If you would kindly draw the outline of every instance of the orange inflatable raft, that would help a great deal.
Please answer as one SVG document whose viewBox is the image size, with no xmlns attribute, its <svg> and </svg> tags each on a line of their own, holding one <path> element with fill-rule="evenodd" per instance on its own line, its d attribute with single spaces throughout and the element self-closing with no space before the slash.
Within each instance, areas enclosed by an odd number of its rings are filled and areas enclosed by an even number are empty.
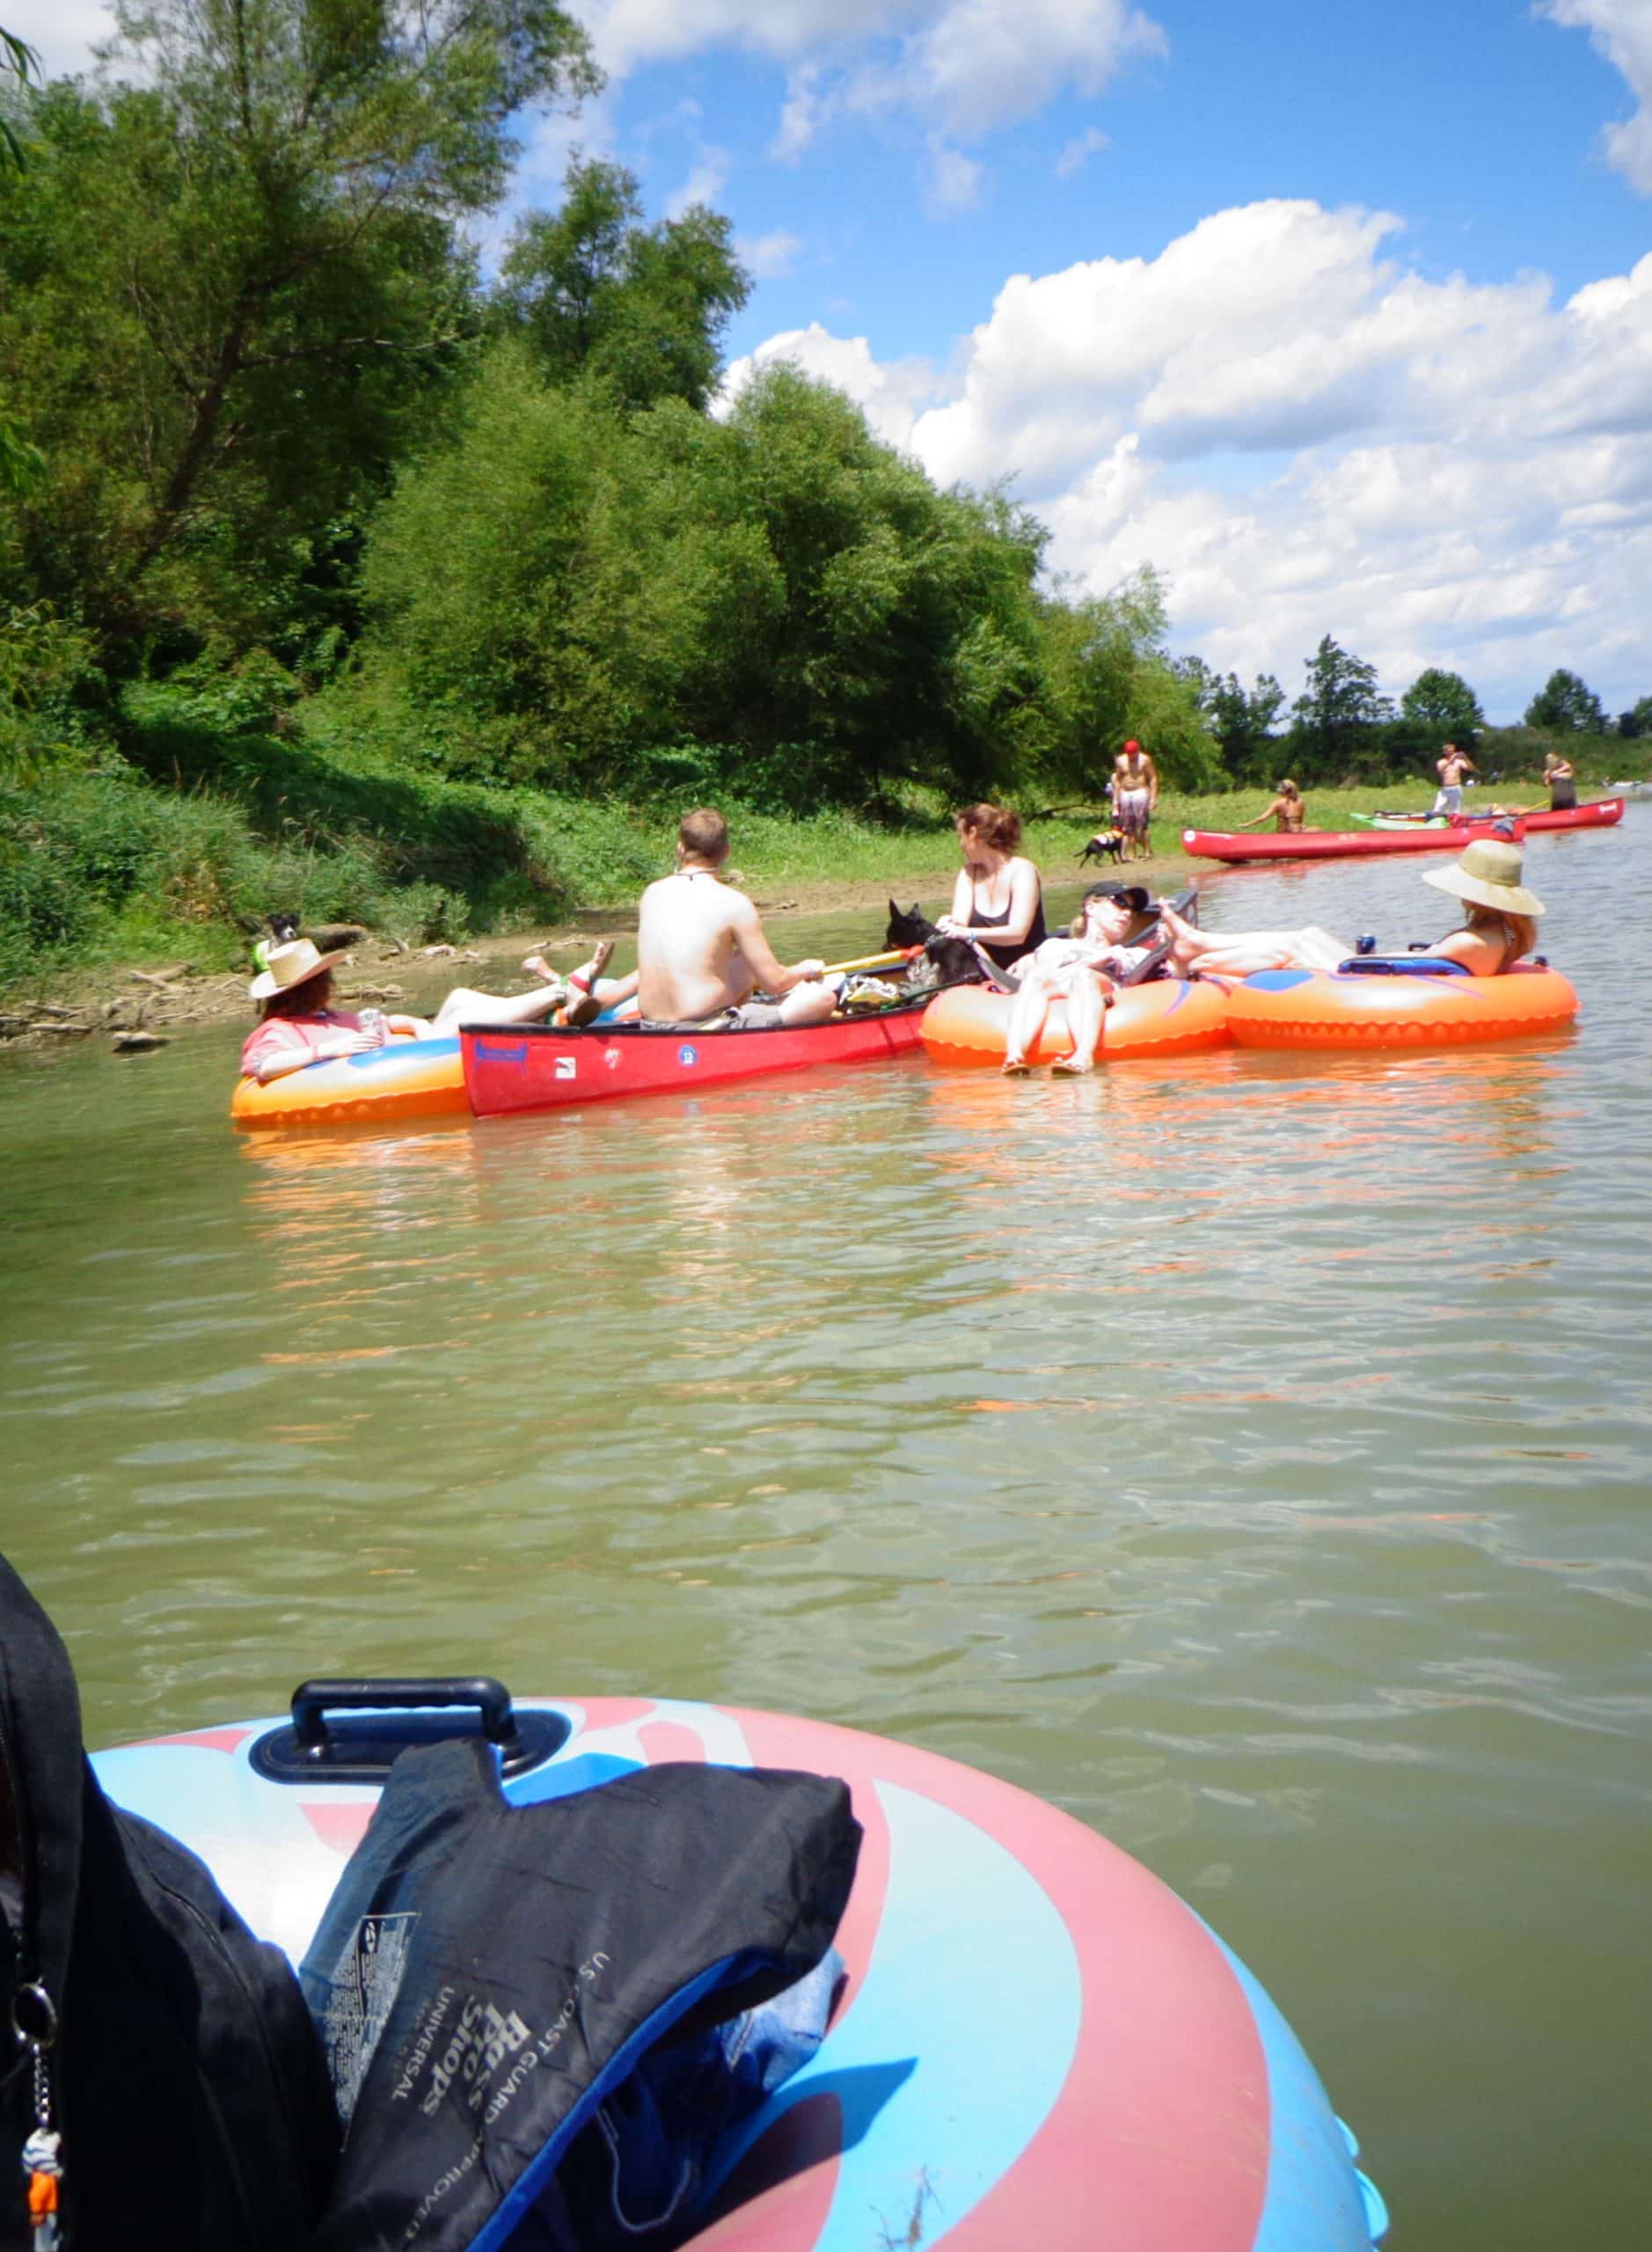
<svg viewBox="0 0 1652 2252">
<path fill-rule="evenodd" d="M 1432 1047 L 1488 1042 L 1548 1033 L 1568 1027 L 1577 1013 L 1577 996 L 1568 980 L 1553 969 L 1524 963 L 1502 976 L 1487 979 L 1448 973 L 1431 975 L 1409 963 L 1399 974 L 1328 973 L 1296 969 L 1259 972 L 1233 987 L 1227 1002 L 1226 1023 L 1235 1042 L 1254 1048 L 1329 1049 L 1386 1046 Z"/>
<path fill-rule="evenodd" d="M 457 1036 L 417 1040 L 396 1036 L 381 1049 L 352 1057 L 311 1064 L 264 1085 L 250 1076 L 238 1079 L 230 1104 L 230 1122 L 241 1130 L 392 1122 L 410 1118 L 471 1114 Z"/>
<path fill-rule="evenodd" d="M 1227 995 L 1214 983 L 1160 980 L 1120 991 L 1106 1017 L 1098 1060 L 1107 1062 L 1199 1052 L 1227 1045 Z M 936 1061 L 965 1065 L 993 1065 L 1003 1061 L 1012 996 L 978 985 L 959 985 L 940 991 L 924 1016 L 921 1035 L 926 1050 Z M 1068 1053 L 1071 1045 L 1063 1001 L 1053 1001 L 1042 1034 L 1029 1052 L 1030 1062 L 1046 1064 Z"/>
</svg>

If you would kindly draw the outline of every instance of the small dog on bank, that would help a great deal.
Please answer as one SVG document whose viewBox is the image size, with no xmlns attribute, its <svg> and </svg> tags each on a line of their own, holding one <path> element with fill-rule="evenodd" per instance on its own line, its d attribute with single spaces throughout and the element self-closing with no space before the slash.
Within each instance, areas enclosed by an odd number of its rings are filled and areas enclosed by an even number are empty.
<svg viewBox="0 0 1652 2252">
<path fill-rule="evenodd" d="M 924 946 L 925 958 L 909 968 L 909 983 L 920 985 L 984 981 L 984 973 L 976 950 L 964 940 L 940 933 L 914 903 L 910 909 L 902 910 L 891 898 L 884 943 L 887 948 Z"/>
<path fill-rule="evenodd" d="M 1122 865 L 1126 837 L 1123 831 L 1116 828 L 1107 828 L 1093 834 L 1078 856 L 1081 867 L 1093 860 L 1098 864 L 1109 859 L 1115 866 Z"/>
</svg>

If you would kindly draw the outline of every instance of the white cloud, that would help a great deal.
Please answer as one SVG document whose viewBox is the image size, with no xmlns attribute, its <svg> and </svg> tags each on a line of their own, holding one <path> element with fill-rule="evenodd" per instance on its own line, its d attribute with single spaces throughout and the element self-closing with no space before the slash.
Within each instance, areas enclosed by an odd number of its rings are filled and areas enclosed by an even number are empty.
<svg viewBox="0 0 1652 2252">
<path fill-rule="evenodd" d="M 794 158 L 828 122 L 839 116 L 905 113 L 951 142 L 973 140 L 1037 111 L 1064 90 L 1093 97 L 1133 56 L 1166 52 L 1164 33 L 1132 0 L 595 0 L 583 12 L 599 62 L 614 76 L 724 45 L 756 53 L 786 67 L 789 84 L 774 143 L 777 155 Z"/>
<path fill-rule="evenodd" d="M 703 144 L 697 161 L 685 181 L 666 197 L 663 207 L 665 216 L 672 221 L 679 218 L 693 205 L 714 205 L 727 182 L 731 163 L 726 150 Z"/>
<path fill-rule="evenodd" d="M 783 278 L 791 273 L 803 247 L 802 238 L 778 229 L 755 238 L 735 238 L 735 252 L 742 265 L 758 281 Z"/>
<path fill-rule="evenodd" d="M 1556 663 L 1580 669 L 1612 706 L 1652 691 L 1644 589 L 1652 583 L 1652 256 L 1558 304 L 1540 274 L 1493 286 L 1426 280 L 1400 264 L 1400 223 L 1391 216 L 1293 201 L 1260 204 L 1214 214 L 1151 260 L 1089 261 L 1046 276 L 1012 276 L 946 375 L 920 361 L 881 366 L 865 338 L 837 339 L 818 325 L 772 340 L 735 371 L 784 355 L 851 392 L 882 436 L 917 455 L 939 481 L 983 484 L 1009 474 L 1052 528 L 1051 563 L 1100 591 L 1148 560 L 1169 574 L 1175 640 L 1224 671 L 1274 670 L 1294 694 L 1304 659 L 1327 631 L 1374 663 L 1395 694 L 1430 662 L 1463 670 L 1494 713 L 1514 717 Z"/>
<path fill-rule="evenodd" d="M 1106 149 L 1109 144 L 1107 135 L 1099 128 L 1090 128 L 1085 133 L 1068 143 L 1058 157 L 1055 167 L 1056 175 L 1062 179 L 1071 179 L 1085 167 L 1091 157 Z"/>
<path fill-rule="evenodd" d="M 100 0 L 6 0 L 4 18 L 4 26 L 37 51 L 46 77 L 88 74 L 93 68 L 91 49 L 113 39 L 116 29 L 111 8 Z"/>
<path fill-rule="evenodd" d="M 784 332 L 766 340 L 755 353 L 735 361 L 727 370 L 719 408 L 724 413 L 755 372 L 775 362 L 788 362 L 847 393 L 861 408 L 874 432 L 889 443 L 907 448 L 914 425 L 925 406 L 944 393 L 945 384 L 930 362 L 917 356 L 883 364 L 874 361 L 866 337 L 837 338 L 816 322 L 806 328 Z"/>
<path fill-rule="evenodd" d="M 1596 48 L 1622 74 L 1637 102 L 1636 113 L 1627 121 L 1604 128 L 1602 136 L 1609 161 L 1642 194 L 1652 194 L 1652 8 L 1646 0 L 1539 0 L 1541 12 L 1563 27 L 1587 30 Z"/>
<path fill-rule="evenodd" d="M 947 214 L 970 208 L 979 201 L 983 174 L 983 165 L 938 136 L 932 136 L 928 147 L 929 175 L 926 197 L 932 209 Z"/>
</svg>

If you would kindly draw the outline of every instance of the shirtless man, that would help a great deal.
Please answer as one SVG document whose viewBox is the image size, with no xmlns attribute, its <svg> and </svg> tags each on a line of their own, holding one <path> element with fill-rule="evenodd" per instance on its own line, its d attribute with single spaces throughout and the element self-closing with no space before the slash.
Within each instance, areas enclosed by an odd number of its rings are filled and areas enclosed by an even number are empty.
<svg viewBox="0 0 1652 2252">
<path fill-rule="evenodd" d="M 809 959 L 786 968 L 775 958 L 752 902 L 720 879 L 728 848 L 727 824 L 720 813 L 704 808 L 686 815 L 680 824 L 676 872 L 650 886 L 641 900 L 638 942 L 638 995 L 642 1019 L 655 1023 L 703 1023 L 732 1008 L 747 1029 L 822 1022 L 833 1013 L 837 998 L 833 986 L 821 982 L 824 962 Z M 778 998 L 755 1002 L 749 998 L 759 986 Z"/>
<path fill-rule="evenodd" d="M 1159 799 L 1159 783 L 1154 762 L 1134 739 L 1127 741 L 1115 762 L 1114 813 L 1115 822 L 1126 837 L 1125 858 L 1151 856 L 1150 824 Z"/>
<path fill-rule="evenodd" d="M 1464 775 L 1476 771 L 1473 760 L 1452 742 L 1444 743 L 1442 757 L 1436 763 L 1440 786 L 1430 812 L 1434 815 L 1457 815 L 1462 811 Z"/>
</svg>

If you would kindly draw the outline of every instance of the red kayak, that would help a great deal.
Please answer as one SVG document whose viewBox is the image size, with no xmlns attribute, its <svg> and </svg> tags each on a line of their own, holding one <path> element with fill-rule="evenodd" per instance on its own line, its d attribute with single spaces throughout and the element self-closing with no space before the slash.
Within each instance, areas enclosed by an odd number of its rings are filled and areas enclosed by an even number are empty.
<svg viewBox="0 0 1652 2252">
<path fill-rule="evenodd" d="M 1511 835 L 1518 842 L 1525 834 L 1612 826 L 1620 821 L 1625 801 L 1619 797 L 1590 801 L 1571 808 L 1535 810 L 1519 815 L 1491 815 L 1454 817 L 1443 824 L 1426 826 L 1423 815 L 1414 827 L 1340 832 L 1307 830 L 1274 835 L 1184 830 L 1181 842 L 1188 854 L 1231 862 L 1270 859 L 1312 859 L 1396 852 L 1456 851 L 1477 837 Z"/>
<path fill-rule="evenodd" d="M 1269 860 L 1305 860 L 1378 854 L 1458 851 L 1475 838 L 1498 836 L 1519 840 L 1529 822 L 1505 816 L 1463 821 L 1448 826 L 1400 830 L 1369 829 L 1349 832 L 1305 830 L 1294 833 L 1259 834 L 1184 830 L 1182 844 L 1189 855 L 1231 862 Z"/>
<path fill-rule="evenodd" d="M 881 1060 L 917 1048 L 923 1016 L 932 997 L 928 992 L 891 1010 L 833 1019 L 815 1026 L 759 1030 L 654 1027 L 636 1024 L 602 1024 L 577 1030 L 543 1027 L 461 1027 L 459 1035 L 465 1086 L 471 1108 L 478 1117 L 545 1110 L 647 1093 L 694 1092 L 708 1085 L 820 1064 L 837 1065 Z"/>
</svg>

